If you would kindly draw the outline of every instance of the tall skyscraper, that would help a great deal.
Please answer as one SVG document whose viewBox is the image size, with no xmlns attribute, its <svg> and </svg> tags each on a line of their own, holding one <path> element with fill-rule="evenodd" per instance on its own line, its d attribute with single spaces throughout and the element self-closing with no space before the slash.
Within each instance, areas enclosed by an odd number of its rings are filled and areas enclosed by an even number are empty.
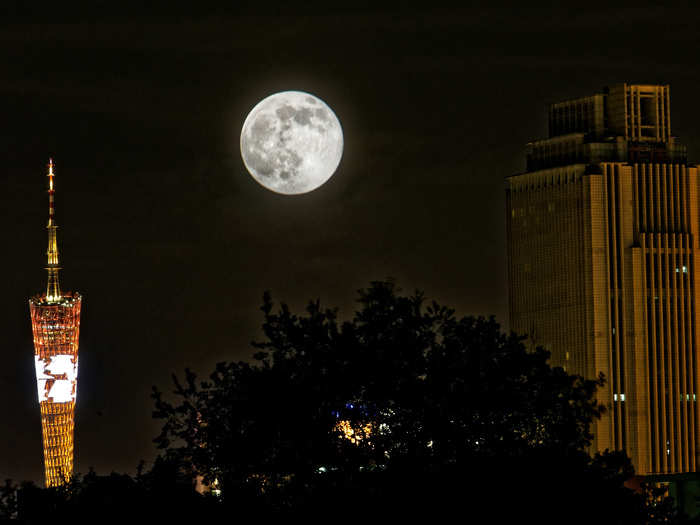
<svg viewBox="0 0 700 525">
<path fill-rule="evenodd" d="M 697 265 L 700 229 L 698 168 L 687 163 L 686 149 L 672 137 L 669 85 L 636 85 L 620 84 L 589 96 L 554 104 L 549 109 L 549 138 L 527 144 L 527 172 L 507 178 L 507 233 L 508 237 L 510 324 L 512 330 L 529 335 L 533 343 L 551 350 L 551 364 L 592 379 L 602 372 L 607 381 L 597 398 L 610 409 L 594 427 L 594 449 L 625 449 L 640 475 L 695 472 L 698 464 L 698 370 L 700 285 Z"/>
<path fill-rule="evenodd" d="M 73 473 L 74 431 L 74 417 L 77 386 L 78 358 L 78 344 L 80 320 L 81 296 L 74 292 L 62 292 L 59 283 L 59 261 L 57 237 L 57 227 L 54 217 L 54 182 L 53 163 L 50 158 L 48 167 L 49 189 L 49 205 L 47 265 L 48 279 L 46 292 L 32 297 L 29 301 L 35 353 L 35 366 L 42 426 L 46 487 L 56 486 L 65 482 Z"/>
</svg>

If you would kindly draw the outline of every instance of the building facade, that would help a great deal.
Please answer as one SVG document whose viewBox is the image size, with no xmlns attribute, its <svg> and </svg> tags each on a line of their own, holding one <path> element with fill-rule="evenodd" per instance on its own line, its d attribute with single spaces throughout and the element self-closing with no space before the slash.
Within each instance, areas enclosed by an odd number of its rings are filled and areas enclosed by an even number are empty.
<svg viewBox="0 0 700 525">
<path fill-rule="evenodd" d="M 35 366 L 42 427 L 46 487 L 57 486 L 67 481 L 73 475 L 75 405 L 77 389 L 78 357 L 78 344 L 80 321 L 81 295 L 73 292 L 62 293 L 59 282 L 59 259 L 57 239 L 57 227 L 54 217 L 54 182 L 53 163 L 50 158 L 48 170 L 49 184 L 49 207 L 47 265 L 48 279 L 46 293 L 34 296 L 29 301 L 33 333 Z"/>
<path fill-rule="evenodd" d="M 506 179 L 510 328 L 529 336 L 531 342 L 550 350 L 552 364 L 590 379 L 604 373 L 606 384 L 598 393 L 598 400 L 609 408 L 605 415 L 594 424 L 594 450 L 626 450 L 639 475 L 659 475 L 695 472 L 698 460 L 698 350 L 697 307 L 700 299 L 697 266 L 700 219 L 698 204 L 698 168 L 687 163 L 686 149 L 672 137 L 669 86 L 620 84 L 593 95 L 552 105 L 549 110 L 549 138 L 527 144 L 527 172 Z"/>
</svg>

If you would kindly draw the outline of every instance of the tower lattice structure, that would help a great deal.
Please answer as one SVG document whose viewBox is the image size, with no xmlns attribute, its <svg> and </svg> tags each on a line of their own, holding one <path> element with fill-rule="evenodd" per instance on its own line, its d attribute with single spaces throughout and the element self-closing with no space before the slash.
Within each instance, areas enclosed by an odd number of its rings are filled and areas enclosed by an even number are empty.
<svg viewBox="0 0 700 525">
<path fill-rule="evenodd" d="M 33 333 L 35 366 L 42 426 L 46 487 L 57 486 L 67 481 L 73 474 L 74 438 L 74 419 L 77 388 L 79 329 L 80 325 L 81 295 L 74 292 L 61 292 L 59 281 L 59 259 L 57 237 L 57 227 L 54 216 L 54 165 L 50 158 L 48 167 L 49 189 L 49 207 L 47 265 L 48 278 L 46 292 L 32 297 L 29 302 Z"/>
</svg>

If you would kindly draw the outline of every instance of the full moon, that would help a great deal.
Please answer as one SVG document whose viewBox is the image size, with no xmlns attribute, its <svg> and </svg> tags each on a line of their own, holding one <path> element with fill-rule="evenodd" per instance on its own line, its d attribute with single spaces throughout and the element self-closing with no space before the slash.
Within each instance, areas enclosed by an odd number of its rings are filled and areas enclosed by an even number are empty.
<svg viewBox="0 0 700 525">
<path fill-rule="evenodd" d="M 292 195 L 310 192 L 325 183 L 337 169 L 343 153 L 343 135 L 340 123 L 333 111 L 322 100 L 311 94 L 299 91 L 285 91 L 268 96 L 256 105 L 247 116 L 241 132 L 240 145 L 242 158 L 249 173 L 265 188 L 281 194 Z"/>
</svg>

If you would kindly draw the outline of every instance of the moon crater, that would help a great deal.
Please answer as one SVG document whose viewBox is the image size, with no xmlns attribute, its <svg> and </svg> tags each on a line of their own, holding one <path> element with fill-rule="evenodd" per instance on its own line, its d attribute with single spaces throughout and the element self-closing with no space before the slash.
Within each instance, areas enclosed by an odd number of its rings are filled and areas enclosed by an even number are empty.
<svg viewBox="0 0 700 525">
<path fill-rule="evenodd" d="M 247 117 L 242 129 L 240 145 L 242 158 L 249 173 L 263 186 L 273 191 L 288 195 L 306 193 L 319 187 L 331 177 L 339 165 L 343 150 L 343 134 L 339 121 L 331 109 L 320 99 L 308 93 L 297 91 L 286 91 L 269 96 L 256 105 Z"/>
</svg>

